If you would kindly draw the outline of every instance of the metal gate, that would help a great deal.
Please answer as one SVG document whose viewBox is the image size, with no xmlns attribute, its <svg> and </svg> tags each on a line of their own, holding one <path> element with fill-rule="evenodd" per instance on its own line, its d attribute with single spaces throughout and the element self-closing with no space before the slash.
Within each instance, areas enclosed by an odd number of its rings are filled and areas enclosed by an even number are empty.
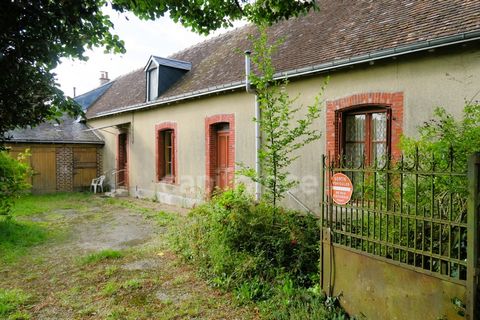
<svg viewBox="0 0 480 320">
<path fill-rule="evenodd" d="M 336 248 L 340 248 L 358 256 L 371 258 L 412 271 L 426 275 L 425 281 L 415 284 L 421 292 L 421 285 L 432 286 L 432 276 L 448 287 L 450 283 L 456 285 L 449 297 L 440 301 L 451 301 L 452 306 L 459 315 L 464 314 L 470 319 L 476 319 L 480 317 L 478 309 L 480 296 L 478 286 L 479 256 L 479 193 L 480 187 L 479 176 L 480 154 L 470 157 L 468 172 L 465 167 L 465 159 L 461 159 L 451 150 L 450 154 L 442 156 L 419 154 L 418 150 L 412 157 L 399 159 L 395 161 L 388 159 L 377 161 L 370 166 L 361 161 L 323 157 L 323 182 L 324 190 L 321 203 L 322 247 L 322 273 L 329 269 L 329 276 L 322 274 L 322 278 L 331 278 L 321 283 L 325 290 L 332 294 L 334 287 L 331 275 L 340 261 L 332 253 Z M 338 171 L 350 177 L 354 189 L 352 199 L 345 205 L 334 204 L 331 196 L 330 179 Z M 439 288 L 447 294 L 449 289 Z M 380 283 L 379 288 L 390 284 Z M 386 281 L 383 277 L 377 281 Z"/>
<path fill-rule="evenodd" d="M 480 243 L 479 239 L 480 235 L 480 152 L 470 157 L 468 169 L 469 185 L 470 196 L 468 206 L 468 223 L 467 250 L 467 315 L 471 315 L 471 319 L 480 319 L 480 283 L 479 279 L 480 275 Z"/>
</svg>

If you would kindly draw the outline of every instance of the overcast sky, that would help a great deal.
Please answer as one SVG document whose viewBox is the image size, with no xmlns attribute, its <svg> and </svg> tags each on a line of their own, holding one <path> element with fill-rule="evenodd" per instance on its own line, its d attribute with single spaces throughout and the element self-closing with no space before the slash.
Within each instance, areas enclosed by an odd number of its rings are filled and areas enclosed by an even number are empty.
<svg viewBox="0 0 480 320">
<path fill-rule="evenodd" d="M 136 69 L 144 67 L 151 54 L 166 57 L 185 48 L 189 47 L 210 37 L 226 32 L 226 30 L 220 30 L 206 37 L 192 32 L 180 25 L 175 23 L 167 17 L 154 21 L 143 21 L 130 14 L 120 14 L 110 9 L 105 9 L 114 24 L 114 34 L 118 34 L 121 39 L 125 41 L 126 54 L 104 54 L 103 49 L 96 49 L 85 54 L 90 58 L 86 63 L 77 60 L 63 59 L 61 64 L 56 68 L 57 80 L 65 94 L 73 97 L 73 87 L 76 87 L 76 94 L 79 95 L 97 87 L 99 83 L 100 71 L 107 71 L 110 79 L 113 79 Z M 237 26 L 245 23 L 240 21 Z"/>
</svg>

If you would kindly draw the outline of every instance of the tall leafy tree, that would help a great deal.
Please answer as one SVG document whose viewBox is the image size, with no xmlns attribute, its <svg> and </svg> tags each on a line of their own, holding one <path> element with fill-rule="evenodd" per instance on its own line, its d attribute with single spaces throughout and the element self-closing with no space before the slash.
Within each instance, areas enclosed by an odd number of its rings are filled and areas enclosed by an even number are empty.
<svg viewBox="0 0 480 320">
<path fill-rule="evenodd" d="M 80 1 L 70 0 L 61 1 L 41 0 L 8 0 L 2 2 L 0 13 L 0 140 L 4 136 L 5 132 L 16 127 L 24 127 L 28 125 L 35 125 L 47 119 L 54 118 L 66 111 L 75 114 L 79 114 L 80 110 L 73 100 L 66 98 L 55 82 L 55 75 L 52 71 L 57 65 L 61 57 L 69 57 L 85 59 L 84 53 L 86 49 L 96 46 L 104 46 L 108 51 L 121 52 L 125 51 L 122 41 L 110 32 L 113 26 L 108 17 L 102 13 L 101 9 L 105 2 L 96 0 L 84 0 Z"/>
<path fill-rule="evenodd" d="M 315 6 L 314 1 L 280 0 L 228 0 L 222 1 L 200 0 L 159 0 L 155 1 L 139 0 L 64 0 L 60 1 L 46 0 L 4 0 L 0 6 L 0 143 L 4 138 L 5 133 L 13 128 L 34 125 L 55 117 L 65 111 L 78 115 L 81 111 L 72 99 L 66 98 L 55 82 L 55 75 L 52 70 L 56 67 L 62 57 L 85 59 L 84 53 L 87 48 L 102 47 L 111 52 L 125 52 L 124 44 L 112 31 L 114 27 L 108 16 L 102 12 L 102 7 L 110 5 L 119 12 L 130 11 L 144 19 L 155 19 L 167 13 L 175 20 L 197 32 L 205 34 L 218 28 L 231 25 L 232 21 L 245 17 L 252 22 L 266 21 L 270 23 L 306 12 Z"/>
</svg>

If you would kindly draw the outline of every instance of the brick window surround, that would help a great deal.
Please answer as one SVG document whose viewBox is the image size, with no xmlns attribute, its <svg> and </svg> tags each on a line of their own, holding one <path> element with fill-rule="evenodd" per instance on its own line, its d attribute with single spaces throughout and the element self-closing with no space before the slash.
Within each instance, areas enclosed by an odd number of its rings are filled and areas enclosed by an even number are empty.
<svg viewBox="0 0 480 320">
<path fill-rule="evenodd" d="M 155 155 L 156 177 L 156 181 L 161 182 L 173 184 L 178 184 L 178 163 L 177 132 L 177 123 L 172 121 L 167 122 L 163 122 L 155 125 Z M 161 132 L 167 130 L 173 130 L 173 152 L 172 156 L 173 168 L 173 175 L 170 177 L 161 177 L 161 172 L 160 155 L 161 151 L 160 148 L 160 144 Z"/>
<path fill-rule="evenodd" d="M 230 144 L 228 152 L 228 165 L 234 172 L 235 164 L 235 118 L 234 114 L 218 114 L 205 118 L 205 141 L 206 159 L 205 157 L 206 165 L 206 177 L 205 188 L 207 197 L 211 195 L 214 187 L 216 160 L 215 156 L 216 154 L 216 144 L 215 124 L 224 123 L 229 123 L 229 144 Z M 233 172 L 231 172 L 232 180 L 233 182 Z"/>
<path fill-rule="evenodd" d="M 353 110 L 357 107 L 374 106 L 381 106 L 390 108 L 392 117 L 391 122 L 391 155 L 393 159 L 398 158 L 401 154 L 399 146 L 400 138 L 403 132 L 404 92 L 396 92 L 392 93 L 382 92 L 374 92 L 372 93 L 365 93 L 355 94 L 335 100 L 326 102 L 326 153 L 332 155 L 337 155 L 340 148 L 339 143 L 340 143 L 337 130 L 336 117 L 336 112 Z"/>
</svg>

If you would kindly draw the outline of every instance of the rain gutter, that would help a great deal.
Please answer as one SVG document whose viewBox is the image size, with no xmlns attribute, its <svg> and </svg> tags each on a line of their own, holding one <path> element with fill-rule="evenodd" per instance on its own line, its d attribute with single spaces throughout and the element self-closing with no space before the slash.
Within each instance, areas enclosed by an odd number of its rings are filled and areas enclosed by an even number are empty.
<svg viewBox="0 0 480 320">
<path fill-rule="evenodd" d="M 12 144 L 19 143 L 29 143 L 50 144 L 94 144 L 103 145 L 106 143 L 103 141 L 85 141 L 77 140 L 73 141 L 65 140 L 41 140 L 21 139 L 17 139 L 13 140 L 6 140 L 5 143 L 14 143 Z"/>
</svg>

